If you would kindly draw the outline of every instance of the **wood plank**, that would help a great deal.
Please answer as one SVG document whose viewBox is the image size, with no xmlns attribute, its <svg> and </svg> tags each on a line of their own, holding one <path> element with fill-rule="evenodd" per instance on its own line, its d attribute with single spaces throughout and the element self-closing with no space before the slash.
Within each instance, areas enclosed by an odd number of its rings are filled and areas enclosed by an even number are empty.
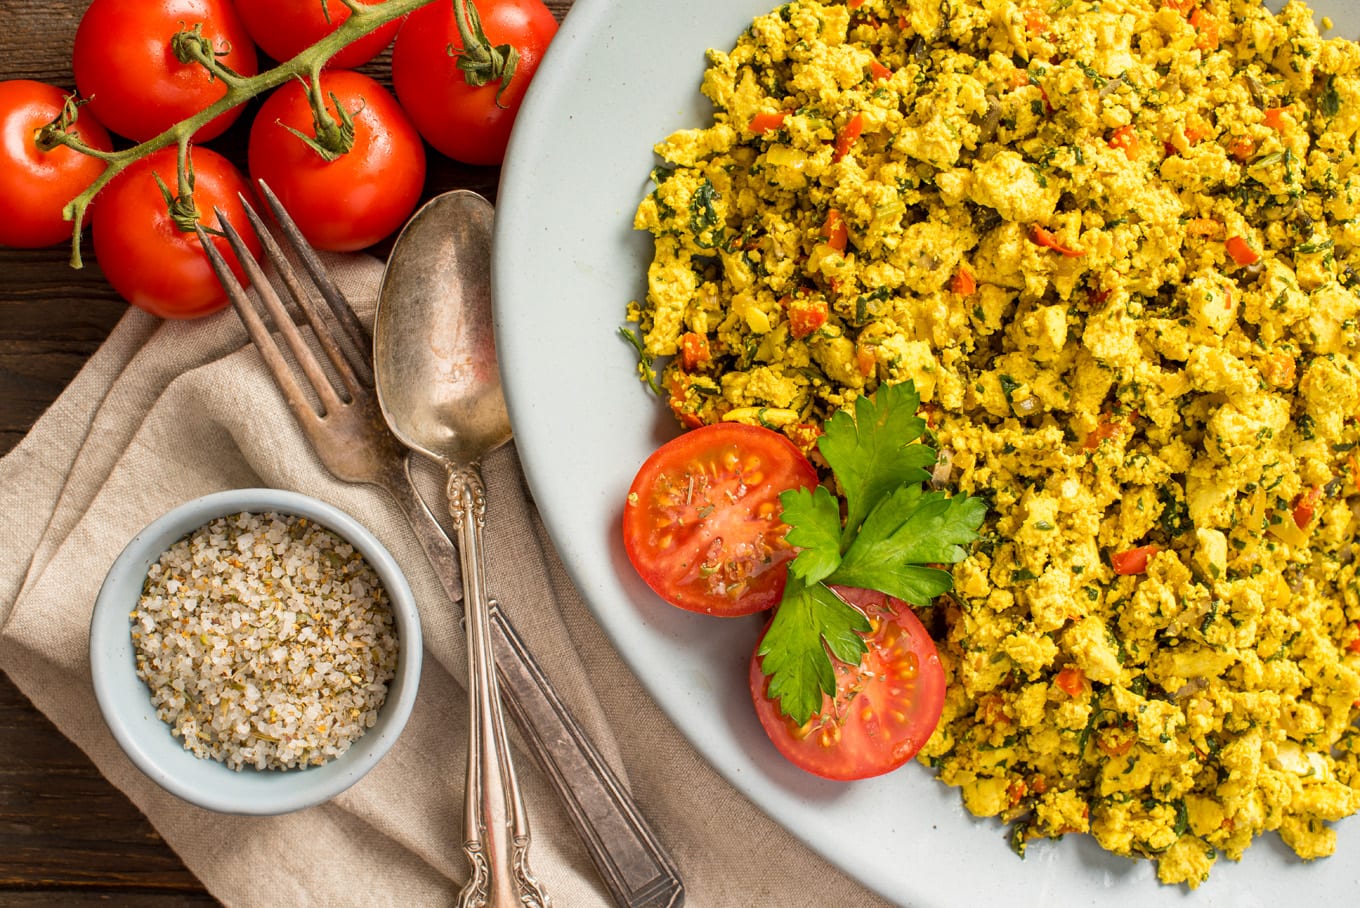
<svg viewBox="0 0 1360 908">
<path fill-rule="evenodd" d="M 0 904 L 20 904 L 12 896 L 25 891 L 50 903 L 58 891 L 66 904 L 68 891 L 77 890 L 104 898 L 116 893 L 125 905 L 123 895 L 152 898 L 146 904 L 214 904 L 200 884 L 129 800 L 105 780 L 84 754 L 68 740 L 0 672 Z"/>
<path fill-rule="evenodd" d="M 128 306 L 108 285 L 93 258 L 86 238 L 86 266 L 78 271 L 69 267 L 69 249 L 19 250 L 0 247 L 0 379 L 0 451 L 10 450 L 65 387 L 111 331 Z"/>
</svg>

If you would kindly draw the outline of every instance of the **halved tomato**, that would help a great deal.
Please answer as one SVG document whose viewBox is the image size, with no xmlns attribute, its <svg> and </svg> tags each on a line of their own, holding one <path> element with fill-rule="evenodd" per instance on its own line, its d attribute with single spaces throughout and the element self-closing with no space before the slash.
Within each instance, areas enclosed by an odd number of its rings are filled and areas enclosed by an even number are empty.
<svg viewBox="0 0 1360 908">
<path fill-rule="evenodd" d="M 819 481 L 814 467 L 790 441 L 775 431 L 745 424 L 721 423 L 690 430 L 658 448 L 643 464 L 631 486 L 624 509 L 623 534 L 628 557 L 643 580 L 668 603 L 693 611 L 720 616 L 744 615 L 773 607 L 782 596 L 788 562 L 797 553 L 787 542 L 779 495 L 788 489 L 813 487 Z"/>
<path fill-rule="evenodd" d="M 942 713 L 946 686 L 945 675 L 933 640 L 907 603 L 879 592 L 845 587 L 831 587 L 837 594 L 867 615 L 873 630 L 865 637 L 868 649 L 859 665 L 850 665 L 831 657 L 838 682 L 835 697 L 824 696 L 823 708 L 802 726 L 794 724 L 767 695 L 768 681 L 757 654 L 751 659 L 749 683 L 758 716 L 768 736 L 783 756 L 804 770 L 829 779 L 847 781 L 880 775 L 897 768 L 912 758 L 933 734 Z"/>
</svg>

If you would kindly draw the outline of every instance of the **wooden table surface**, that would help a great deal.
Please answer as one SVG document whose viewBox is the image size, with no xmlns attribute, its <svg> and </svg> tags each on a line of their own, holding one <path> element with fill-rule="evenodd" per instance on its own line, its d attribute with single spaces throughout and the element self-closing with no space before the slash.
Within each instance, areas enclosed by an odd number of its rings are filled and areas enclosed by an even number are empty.
<svg viewBox="0 0 1360 908">
<path fill-rule="evenodd" d="M 137 809 L 0 673 L 0 905 L 76 905 L 97 903 L 135 906 L 217 905 Z M 68 246 L 34 251 L 0 247 L 0 455 L 13 448 L 107 336 L 127 306 L 103 279 L 86 236 L 84 269 L 70 269 Z M 0 0 L 0 80 L 24 78 L 74 89 L 70 58 L 75 29 L 89 0 Z M 431 152 L 426 196 L 459 187 L 475 189 L 494 199 L 499 169 L 462 166 Z M 250 108 L 234 129 L 210 145 L 242 164 Z M 363 70 L 387 83 L 388 67 L 385 53 Z M 573 0 L 545 0 L 560 20 Z"/>
</svg>

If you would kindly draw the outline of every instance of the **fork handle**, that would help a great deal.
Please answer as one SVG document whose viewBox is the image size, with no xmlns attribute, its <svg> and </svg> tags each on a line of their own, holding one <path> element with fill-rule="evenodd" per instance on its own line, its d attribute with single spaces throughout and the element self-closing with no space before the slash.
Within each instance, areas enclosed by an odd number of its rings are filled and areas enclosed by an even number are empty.
<svg viewBox="0 0 1360 908">
<path fill-rule="evenodd" d="M 677 870 L 630 796 L 556 693 L 504 613 L 494 602 L 491 611 L 492 645 L 502 691 L 508 693 L 504 703 L 524 733 L 527 743 L 552 781 L 617 905 L 625 908 L 678 908 L 684 903 L 684 889 Z"/>
<path fill-rule="evenodd" d="M 622 908 L 679 908 L 684 902 L 684 887 L 674 863 L 616 775 L 552 687 L 506 615 L 495 603 L 491 604 L 490 625 L 494 657 L 504 705 L 520 727 L 524 739 L 551 781 L 616 904 Z M 451 601 L 461 601 L 462 587 L 458 552 L 415 489 L 408 470 L 403 481 L 385 484 L 404 511 Z"/>
</svg>

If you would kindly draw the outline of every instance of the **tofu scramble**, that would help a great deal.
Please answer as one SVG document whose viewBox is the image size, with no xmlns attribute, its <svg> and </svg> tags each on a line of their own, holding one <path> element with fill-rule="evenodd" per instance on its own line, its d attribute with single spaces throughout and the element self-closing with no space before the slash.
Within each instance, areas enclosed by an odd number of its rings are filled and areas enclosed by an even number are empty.
<svg viewBox="0 0 1360 908">
<path fill-rule="evenodd" d="M 711 126 L 679 131 L 655 147 L 662 161 L 634 223 L 656 237 L 646 300 L 629 306 L 647 377 L 686 426 L 736 419 L 779 429 L 810 453 L 823 420 L 884 383 L 915 381 L 941 457 L 936 480 L 990 501 L 984 538 L 954 571 L 954 592 L 919 610 L 936 638 L 950 681 L 944 716 L 920 756 L 976 815 L 1004 820 L 1018 853 L 1033 839 L 1087 832 L 1112 853 L 1155 859 L 1161 881 L 1198 886 L 1221 854 L 1236 861 L 1256 836 L 1272 829 L 1304 860 L 1333 853 L 1332 822 L 1360 811 L 1360 597 L 1353 544 L 1360 475 L 1360 276 L 1360 47 L 1320 36 L 1309 9 L 1292 2 L 1277 16 L 1250 0 L 795 0 L 755 20 L 730 52 L 711 51 L 701 89 L 715 106 Z"/>
</svg>

